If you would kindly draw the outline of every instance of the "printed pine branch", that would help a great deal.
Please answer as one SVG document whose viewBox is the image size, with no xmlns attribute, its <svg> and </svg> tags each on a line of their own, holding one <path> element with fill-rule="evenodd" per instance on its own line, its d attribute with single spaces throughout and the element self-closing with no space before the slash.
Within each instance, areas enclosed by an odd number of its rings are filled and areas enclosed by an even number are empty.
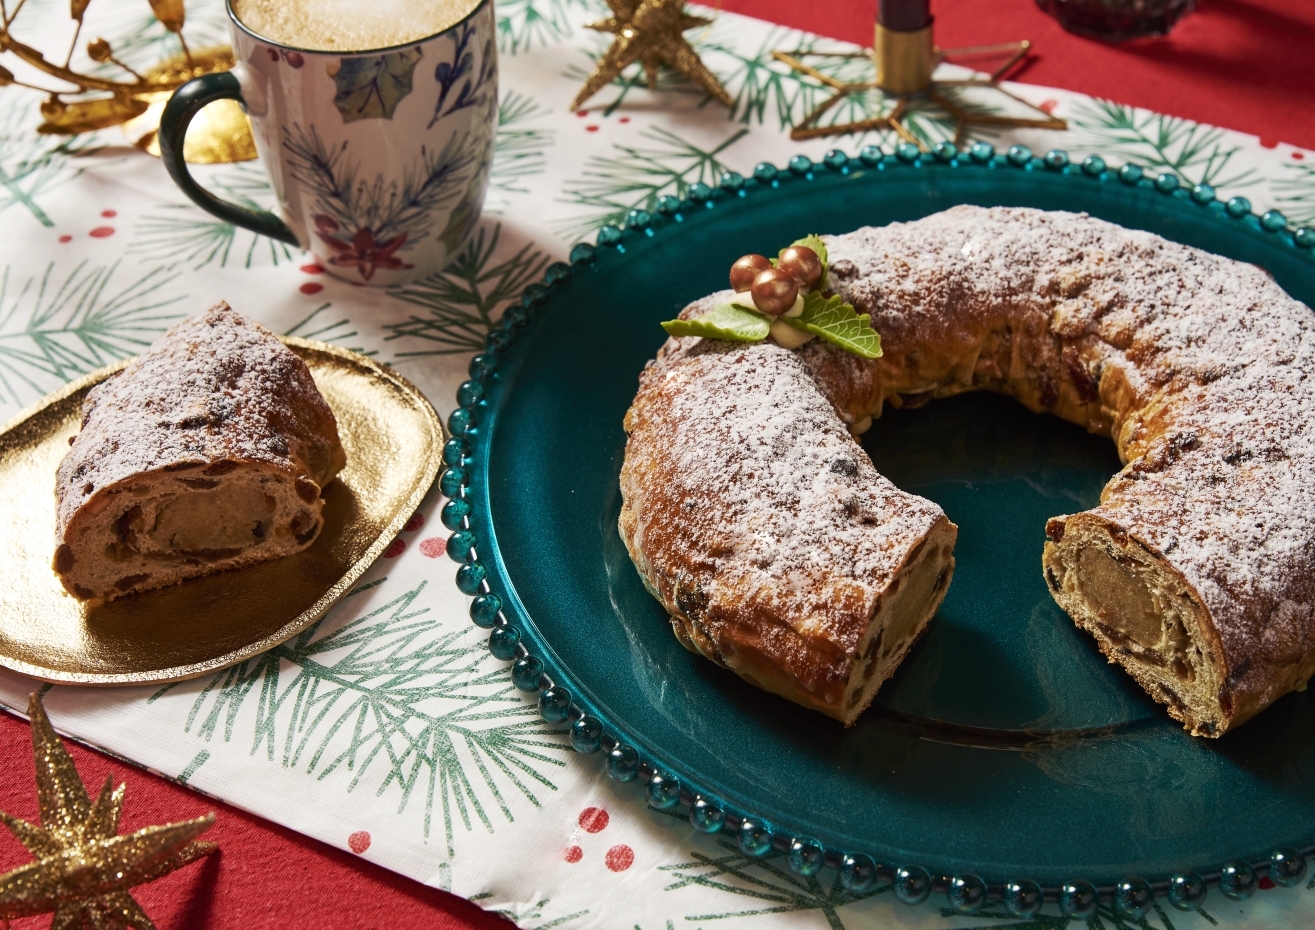
<svg viewBox="0 0 1315 930">
<path fill-rule="evenodd" d="M 891 890 L 889 885 L 860 895 L 848 891 L 840 884 L 838 872 L 826 886 L 816 877 L 797 876 L 783 867 L 784 854 L 773 852 L 762 858 L 747 857 L 732 843 L 720 839 L 717 844 L 728 853 L 714 858 L 694 850 L 690 861 L 659 867 L 661 871 L 671 872 L 676 881 L 665 887 L 664 891 L 674 891 L 693 885 L 763 902 L 763 907 L 687 916 L 686 921 L 702 921 L 776 913 L 815 911 L 820 913 L 834 930 L 845 930 L 839 912 L 842 907 Z"/>
<path fill-rule="evenodd" d="M 796 31 L 778 29 L 771 32 L 754 52 L 747 54 L 736 51 L 734 42 L 710 44 L 708 50 L 718 52 L 719 73 L 734 99 L 733 118 L 746 125 L 767 123 L 769 114 L 775 118 L 778 129 L 789 129 L 832 94 L 831 89 L 775 60 L 771 53 L 775 48 L 801 52 L 850 50 Z M 875 79 L 870 59 L 832 56 L 809 56 L 803 60 L 820 72 L 843 83 L 858 83 Z M 854 95 L 841 102 L 825 118 L 824 124 L 850 122 L 885 114 L 891 108 L 882 94 Z M 880 108 L 885 112 L 874 112 L 874 106 Z"/>
<path fill-rule="evenodd" d="M 1165 170 L 1176 174 L 1190 184 L 1208 184 L 1218 188 L 1234 188 L 1252 185 L 1261 181 L 1253 167 L 1229 173 L 1230 161 L 1242 150 L 1240 146 L 1226 147 L 1224 130 L 1099 99 L 1077 103 L 1071 118 L 1074 128 L 1082 130 L 1093 140 L 1093 147 L 1103 154 L 1114 154 L 1147 168 Z"/>
<path fill-rule="evenodd" d="M 537 807 L 539 789 L 557 790 L 541 769 L 563 765 L 561 731 L 545 727 L 534 708 L 513 690 L 505 667 L 490 661 L 483 642 L 471 642 L 466 630 L 445 631 L 439 618 L 417 603 L 425 583 L 327 633 L 323 620 L 284 644 L 214 676 L 195 699 L 184 729 L 209 741 L 222 727 L 224 741 L 231 740 L 241 720 L 249 720 L 252 734 L 251 751 L 325 781 L 341 770 L 352 773 L 344 788 L 350 792 L 369 782 L 380 796 L 395 789 L 401 814 L 417 793 L 423 798 L 423 834 L 428 837 L 435 804 L 441 812 L 448 855 L 453 855 L 454 821 L 469 831 L 477 822 L 490 832 L 496 828 L 489 808 L 496 807 L 507 822 L 515 819 L 506 795 L 514 792 Z M 258 693 L 254 708 L 243 717 L 253 691 Z M 152 702 L 175 686 L 168 686 L 151 698 Z"/>
<path fill-rule="evenodd" d="M 1099 904 L 1095 915 L 1084 920 L 1057 914 L 1043 913 L 1031 918 L 1020 918 L 1009 914 L 999 901 L 989 903 L 973 915 L 974 919 L 997 921 L 999 923 L 976 925 L 973 930 L 1062 930 L 1177 930 L 1177 926 L 1158 901 L 1153 903 L 1151 913 L 1141 918 L 1133 919 L 1124 915 L 1110 904 Z M 942 917 L 955 921 L 944 930 L 962 930 L 962 915 L 948 907 L 940 907 L 939 912 Z M 1217 920 L 1202 908 L 1195 912 L 1213 927 L 1218 925 Z"/>
<path fill-rule="evenodd" d="M 553 930 L 590 913 L 587 909 L 550 919 L 544 922 L 531 924 L 530 921 L 544 920 L 544 911 L 551 902 L 552 898 L 543 898 L 521 911 L 508 908 L 492 909 L 493 913 L 500 915 L 524 930 Z M 493 896 L 490 892 L 473 895 L 470 900 L 477 902 Z"/>
<path fill-rule="evenodd" d="M 606 5 L 588 0 L 502 0 L 496 5 L 498 44 L 502 52 L 513 55 L 529 50 L 537 44 L 546 46 L 568 38 L 573 32 L 569 11 L 574 8 L 606 16 Z"/>
<path fill-rule="evenodd" d="M 49 137 L 36 134 L 35 107 L 20 102 L 6 107 L 0 119 L 0 214 L 13 205 L 23 206 L 43 226 L 52 227 L 54 223 L 39 204 L 38 199 L 55 188 L 79 176 L 84 169 L 71 160 L 95 151 L 94 135 L 75 138 L 52 144 Z"/>
<path fill-rule="evenodd" d="M 525 178 L 542 173 L 546 167 L 545 149 L 552 143 L 554 132 L 548 129 L 525 126 L 547 113 L 530 96 L 509 89 L 499 103 L 498 124 L 490 182 L 491 190 L 507 193 L 525 193 L 529 190 L 519 182 Z"/>
<path fill-rule="evenodd" d="M 337 344 L 357 353 L 372 356 L 377 355 L 377 350 L 355 345 L 350 342 L 359 336 L 359 332 L 347 317 L 320 316 L 332 307 L 332 303 L 326 302 L 318 307 L 309 315 L 284 332 L 283 335 L 299 337 Z"/>
<path fill-rule="evenodd" d="M 297 123 L 290 129 L 285 129 L 282 145 L 289 157 L 289 168 L 294 180 L 314 193 L 317 210 L 337 223 L 341 227 L 355 228 L 362 224 L 356 224 L 353 203 L 353 189 L 356 185 L 356 168 L 345 159 L 346 142 L 331 149 L 327 148 L 313 125 L 308 133 Z"/>
<path fill-rule="evenodd" d="M 620 224 L 631 209 L 655 210 L 659 196 L 668 195 L 684 198 L 692 184 L 700 182 L 715 186 L 727 166 L 717 157 L 744 136 L 749 130 L 739 129 L 713 149 L 701 149 L 659 126 L 642 132 L 640 136 L 657 144 L 649 147 L 613 146 L 618 153 L 616 157 L 591 157 L 586 164 L 583 178 L 565 186 L 566 201 L 587 208 L 587 212 L 566 219 L 555 225 L 569 238 L 579 238 L 608 223 Z"/>
<path fill-rule="evenodd" d="M 253 267 L 258 253 L 268 249 L 269 263 L 275 266 L 294 257 L 289 245 L 236 227 L 212 217 L 191 204 L 163 204 L 154 212 L 146 214 L 136 225 L 136 236 L 126 250 L 130 253 L 148 255 L 154 258 L 195 263 L 194 271 L 217 261 L 220 267 L 226 267 L 233 248 L 239 238 L 247 242 L 243 263 L 246 268 Z M 273 204 L 273 190 L 263 169 L 248 164 L 236 164 L 212 175 L 206 184 L 226 199 L 251 209 L 269 209 Z"/>
<path fill-rule="evenodd" d="M 403 232 L 423 233 L 430 220 L 430 214 L 458 198 L 478 157 L 481 140 L 478 133 L 470 133 L 459 139 L 454 134 L 440 152 L 424 151 L 419 169 L 414 168 L 404 172 L 401 190 L 394 210 L 382 219 L 376 228 L 378 239 L 384 239 Z"/>
<path fill-rule="evenodd" d="M 404 171 L 401 181 L 386 181 L 382 174 L 367 182 L 359 177 L 359 166 L 347 156 L 346 143 L 329 149 L 312 126 L 308 133 L 298 125 L 284 131 L 283 147 L 288 156 L 290 174 L 313 193 L 317 219 L 325 216 L 335 230 L 345 230 L 349 236 L 362 229 L 371 229 L 377 242 L 408 232 L 414 240 L 427 232 L 432 212 L 458 198 L 476 161 L 481 140 L 478 133 L 451 137 L 440 151 L 423 150 L 421 160 Z"/>
<path fill-rule="evenodd" d="M 452 265 L 445 271 L 410 285 L 389 288 L 389 295 L 425 309 L 425 315 L 414 314 L 406 321 L 384 327 L 390 332 L 385 341 L 413 337 L 432 343 L 436 347 L 398 352 L 397 358 L 452 354 L 476 351 L 484 345 L 484 338 L 501 308 L 508 302 L 517 298 L 528 284 L 538 279 L 549 257 L 528 242 L 513 255 L 497 264 L 492 263 L 501 235 L 499 223 L 486 238 L 486 228 L 481 227 Z"/>
<path fill-rule="evenodd" d="M 1292 225 L 1315 224 L 1315 166 L 1307 164 L 1285 164 L 1286 174 L 1272 181 L 1272 187 L 1276 194 L 1276 200 Z"/>
<path fill-rule="evenodd" d="M 753 52 L 738 51 L 736 38 L 726 35 L 726 26 L 714 25 L 711 34 L 692 30 L 686 37 L 735 99 L 727 119 L 747 125 L 774 123 L 778 129 L 789 129 L 830 96 L 833 90 L 773 59 L 773 49 L 797 51 L 850 51 L 854 48 L 788 29 L 773 29 Z M 876 91 L 848 96 L 823 115 L 822 125 L 863 120 L 890 113 L 895 103 Z M 869 57 L 808 56 L 807 63 L 821 72 L 844 83 L 858 83 L 874 79 Z M 669 68 L 659 71 L 656 92 L 692 95 L 706 103 L 711 101 L 705 90 Z M 643 70 L 637 66 L 622 73 L 612 83 L 621 90 L 603 111 L 610 114 L 632 91 L 648 89 Z M 937 139 L 953 136 L 953 121 L 942 113 L 936 123 L 940 130 L 928 135 Z M 870 137 L 881 139 L 890 134 L 886 131 L 849 136 L 848 143 L 859 147 Z M 574 79 L 584 80 L 589 69 L 573 65 L 566 73 Z M 594 63 L 608 47 L 604 40 L 588 55 Z M 936 119 L 931 111 L 920 119 Z"/>
<path fill-rule="evenodd" d="M 172 279 L 166 268 L 157 268 L 128 283 L 119 285 L 114 280 L 119 264 L 92 267 L 83 262 L 61 280 L 56 277 L 53 261 L 40 276 L 22 280 L 11 266 L 0 273 L 0 389 L 15 405 L 40 396 L 59 384 L 137 352 L 151 343 L 170 322 L 183 315 L 172 309 L 184 296 L 163 297 L 159 290 Z"/>
</svg>

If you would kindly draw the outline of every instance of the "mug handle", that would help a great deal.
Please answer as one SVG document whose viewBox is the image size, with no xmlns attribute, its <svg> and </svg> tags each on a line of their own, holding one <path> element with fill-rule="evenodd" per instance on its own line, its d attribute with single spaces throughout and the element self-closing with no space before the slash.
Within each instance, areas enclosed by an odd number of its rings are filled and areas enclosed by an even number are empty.
<svg viewBox="0 0 1315 930">
<path fill-rule="evenodd" d="M 230 72 L 220 72 L 200 76 L 179 87 L 168 101 L 162 114 L 158 132 L 162 160 L 169 174 L 182 192 L 201 208 L 224 221 L 279 241 L 301 248 L 298 238 L 282 219 L 268 211 L 251 209 L 221 200 L 202 188 L 190 175 L 183 154 L 183 144 L 188 126 L 197 113 L 209 103 L 224 99 L 236 100 L 245 107 L 237 77 Z"/>
</svg>

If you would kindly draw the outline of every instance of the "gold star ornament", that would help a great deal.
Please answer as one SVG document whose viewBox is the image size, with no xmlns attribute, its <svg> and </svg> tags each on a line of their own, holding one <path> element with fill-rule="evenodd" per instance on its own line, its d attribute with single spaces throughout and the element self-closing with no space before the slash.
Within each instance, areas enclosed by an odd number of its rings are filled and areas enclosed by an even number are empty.
<svg viewBox="0 0 1315 930">
<path fill-rule="evenodd" d="M 711 20 L 687 14 L 682 0 L 606 0 L 614 15 L 608 19 L 586 25 L 591 29 L 614 34 L 616 38 L 607 52 L 599 61 L 572 104 L 572 109 L 578 109 L 582 103 L 612 81 L 626 68 L 636 62 L 642 63 L 650 90 L 655 90 L 658 68 L 663 65 L 675 69 L 702 86 L 709 94 L 728 106 L 733 106 L 733 100 L 715 76 L 703 63 L 682 34 L 693 27 L 710 25 Z"/>
<path fill-rule="evenodd" d="M 53 912 L 52 930 L 155 930 L 154 924 L 127 891 L 133 886 L 150 882 L 215 851 L 215 844 L 193 841 L 216 821 L 213 813 L 189 821 L 149 827 L 127 835 L 118 835 L 118 824 L 126 785 L 114 789 L 108 777 L 93 803 L 69 755 L 51 725 L 37 694 L 30 695 L 29 707 L 41 825 L 36 826 L 0 812 L 0 819 L 37 860 L 0 877 L 0 919 L 8 920 Z"/>
</svg>

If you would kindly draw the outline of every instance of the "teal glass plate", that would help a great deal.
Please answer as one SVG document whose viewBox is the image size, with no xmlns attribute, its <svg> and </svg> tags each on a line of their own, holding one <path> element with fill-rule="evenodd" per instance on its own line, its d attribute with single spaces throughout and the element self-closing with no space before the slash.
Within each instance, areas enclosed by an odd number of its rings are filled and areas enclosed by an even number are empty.
<svg viewBox="0 0 1315 930">
<path fill-rule="evenodd" d="M 461 589 L 477 597 L 471 612 L 524 691 L 539 691 L 544 717 L 570 727 L 576 749 L 605 757 L 613 777 L 648 781 L 649 804 L 684 811 L 701 797 L 695 825 L 737 833 L 746 852 L 789 851 L 792 868 L 841 867 L 853 892 L 898 876 L 897 896 L 913 902 L 947 887 L 972 908 L 979 875 L 997 898 L 1010 880 L 1033 880 L 1054 900 L 1066 881 L 1087 880 L 1115 896 L 1120 880 L 1138 875 L 1163 894 L 1171 874 L 1195 871 L 1217 886 L 1224 863 L 1240 859 L 1262 870 L 1275 847 L 1310 855 L 1315 834 L 1315 704 L 1310 693 L 1290 694 L 1243 728 L 1218 740 L 1192 739 L 1055 606 L 1039 565 L 1046 517 L 1088 509 L 1119 465 L 1112 442 L 994 395 L 976 394 L 885 414 L 862 439 L 879 470 L 902 488 L 937 501 L 960 527 L 955 580 L 928 632 L 858 724 L 850 728 L 751 687 L 678 645 L 662 607 L 645 590 L 617 534 L 624 419 L 641 370 L 665 339 L 658 323 L 725 283 L 730 263 L 745 252 L 770 253 L 807 232 L 833 233 L 916 218 L 962 203 L 1079 211 L 1262 266 L 1296 299 L 1315 306 L 1315 257 L 1278 217 L 1256 218 L 1243 200 L 1220 204 L 1208 188 L 1183 189 L 1172 176 L 1155 179 L 1013 150 L 1003 158 L 978 145 L 972 154 L 842 157 L 724 178 L 720 188 L 692 187 L 689 200 L 665 199 L 656 215 L 633 210 L 625 231 L 609 226 L 529 290 L 474 362 L 452 423 L 443 490 L 459 499 L 444 512 Z M 1244 868 L 1223 875 L 1229 890 L 1247 890 Z M 1140 884 L 1123 887 L 1133 910 Z"/>
</svg>

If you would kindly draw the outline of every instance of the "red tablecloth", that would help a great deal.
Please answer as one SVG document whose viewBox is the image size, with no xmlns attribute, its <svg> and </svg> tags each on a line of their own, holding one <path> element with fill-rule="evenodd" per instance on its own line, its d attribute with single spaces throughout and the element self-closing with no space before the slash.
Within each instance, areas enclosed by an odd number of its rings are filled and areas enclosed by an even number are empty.
<svg viewBox="0 0 1315 930">
<path fill-rule="evenodd" d="M 1284 142 L 1315 150 L 1315 83 L 1309 79 L 1315 48 L 1315 4 L 1307 0 L 1198 0 L 1198 11 L 1182 20 L 1169 37 L 1108 45 L 1068 35 L 1031 0 L 932 0 L 936 43 L 945 49 L 1030 39 L 1034 54 L 1014 76 L 1022 82 L 1059 87 L 1254 134 L 1267 143 Z M 829 0 L 823 4 L 786 0 L 722 0 L 721 8 L 867 45 L 872 43 L 874 0 Z M 816 18 L 821 9 L 828 11 L 824 20 Z"/>
<path fill-rule="evenodd" d="M 1170 38 L 1109 46 L 1068 36 L 1029 0 L 933 0 L 938 43 L 946 48 L 1030 38 L 1037 52 L 1017 79 L 1070 89 L 1256 134 L 1263 140 L 1315 148 L 1315 87 L 1309 79 L 1311 50 L 1315 48 L 1315 3 L 1277 0 L 1200 0 L 1200 11 L 1182 22 Z M 507 927 L 506 923 L 465 901 L 399 877 L 367 863 L 94 752 L 75 747 L 72 752 L 86 782 L 95 788 L 109 772 L 129 785 L 122 827 L 129 830 L 216 810 L 220 818 L 207 837 L 220 843 L 221 853 L 136 892 L 160 930 L 349 928 L 385 930 Z M 870 43 L 875 0 L 831 0 L 824 4 L 782 0 L 722 0 L 722 8 L 862 43 Z M 0 785 L 0 809 L 29 821 L 37 818 L 28 729 L 25 722 L 0 714 L 0 752 L 6 777 Z M 4 833 L 0 838 L 0 869 L 14 868 L 30 859 L 19 843 Z M 49 925 L 45 917 L 15 922 L 16 929 Z M 827 20 L 815 19 L 818 9 L 827 9 Z"/>
</svg>

